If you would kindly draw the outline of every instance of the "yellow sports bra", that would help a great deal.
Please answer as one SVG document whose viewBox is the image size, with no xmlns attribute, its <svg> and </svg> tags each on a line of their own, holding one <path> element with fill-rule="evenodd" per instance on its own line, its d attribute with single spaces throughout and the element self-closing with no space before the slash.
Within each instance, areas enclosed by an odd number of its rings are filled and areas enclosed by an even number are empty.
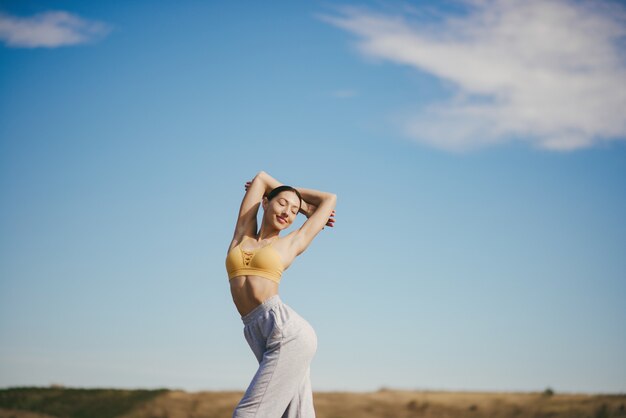
<svg viewBox="0 0 626 418">
<path fill-rule="evenodd" d="M 247 237 L 244 237 L 243 241 L 228 252 L 225 263 L 228 274 L 229 280 L 235 277 L 245 275 L 252 275 L 264 277 L 273 281 L 279 283 L 284 269 L 281 258 L 271 244 L 266 245 L 253 251 L 242 250 L 241 246 Z"/>
</svg>

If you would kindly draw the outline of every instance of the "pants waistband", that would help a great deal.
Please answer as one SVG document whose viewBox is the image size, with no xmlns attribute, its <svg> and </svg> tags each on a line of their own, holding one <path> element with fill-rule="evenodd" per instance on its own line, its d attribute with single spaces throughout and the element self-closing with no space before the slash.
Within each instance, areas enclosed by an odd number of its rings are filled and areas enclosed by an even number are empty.
<svg viewBox="0 0 626 418">
<path fill-rule="evenodd" d="M 262 316 L 273 308 L 283 303 L 282 302 L 278 294 L 269 298 L 264 301 L 250 312 L 241 318 L 244 324 L 247 325 L 254 321 L 261 316 Z"/>
</svg>

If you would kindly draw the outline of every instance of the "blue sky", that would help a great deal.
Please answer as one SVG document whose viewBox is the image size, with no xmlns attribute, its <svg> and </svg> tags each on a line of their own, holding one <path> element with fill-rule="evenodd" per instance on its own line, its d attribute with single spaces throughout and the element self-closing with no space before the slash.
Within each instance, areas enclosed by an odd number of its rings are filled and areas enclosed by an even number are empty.
<svg viewBox="0 0 626 418">
<path fill-rule="evenodd" d="M 88 387 L 165 387 L 191 390 L 245 389 L 257 364 L 243 337 L 241 322 L 230 296 L 224 261 L 246 182 L 262 169 L 286 184 L 335 192 L 338 196 L 336 228 L 327 228 L 283 276 L 280 296 L 315 327 L 320 345 L 311 370 L 314 390 L 375 390 L 379 388 L 522 391 L 626 392 L 626 229 L 622 216 L 626 213 L 625 10 L 619 3 L 541 2 L 373 2 L 332 4 L 328 2 L 137 2 L 17 1 L 0 4 L 0 386 L 61 384 Z"/>
</svg>

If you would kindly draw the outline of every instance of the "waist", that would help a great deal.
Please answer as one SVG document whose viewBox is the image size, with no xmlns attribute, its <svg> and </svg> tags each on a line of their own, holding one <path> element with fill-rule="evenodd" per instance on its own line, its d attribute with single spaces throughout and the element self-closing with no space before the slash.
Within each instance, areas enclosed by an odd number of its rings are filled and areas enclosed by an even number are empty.
<svg viewBox="0 0 626 418">
<path fill-rule="evenodd" d="M 279 295 L 277 294 L 265 300 L 249 312 L 241 317 L 244 325 L 247 325 L 265 314 L 275 307 L 281 305 L 282 301 Z"/>
<path fill-rule="evenodd" d="M 279 284 L 275 282 L 262 277 L 250 276 L 239 276 L 230 280 L 230 288 L 233 301 L 239 313 L 243 316 L 265 301 L 278 293 Z"/>
</svg>

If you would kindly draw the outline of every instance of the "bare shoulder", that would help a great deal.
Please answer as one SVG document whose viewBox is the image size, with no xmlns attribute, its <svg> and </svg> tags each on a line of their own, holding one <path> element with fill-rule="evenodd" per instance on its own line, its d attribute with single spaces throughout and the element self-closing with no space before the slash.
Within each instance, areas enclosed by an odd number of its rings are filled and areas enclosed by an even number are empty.
<svg viewBox="0 0 626 418">
<path fill-rule="evenodd" d="M 244 241 L 247 237 L 246 235 L 242 234 L 236 234 L 233 238 L 228 248 L 228 252 L 229 252 L 234 248 Z"/>
<path fill-rule="evenodd" d="M 297 235 L 297 231 L 293 231 L 288 234 L 274 242 L 273 245 L 274 249 L 278 252 L 282 259 L 286 268 L 291 264 L 298 254 L 295 250 L 294 242 Z"/>
<path fill-rule="evenodd" d="M 273 245 L 278 249 L 278 248 L 283 249 L 287 249 L 292 246 L 297 233 L 297 230 L 295 230 L 286 235 L 281 237 L 275 241 Z"/>
</svg>

